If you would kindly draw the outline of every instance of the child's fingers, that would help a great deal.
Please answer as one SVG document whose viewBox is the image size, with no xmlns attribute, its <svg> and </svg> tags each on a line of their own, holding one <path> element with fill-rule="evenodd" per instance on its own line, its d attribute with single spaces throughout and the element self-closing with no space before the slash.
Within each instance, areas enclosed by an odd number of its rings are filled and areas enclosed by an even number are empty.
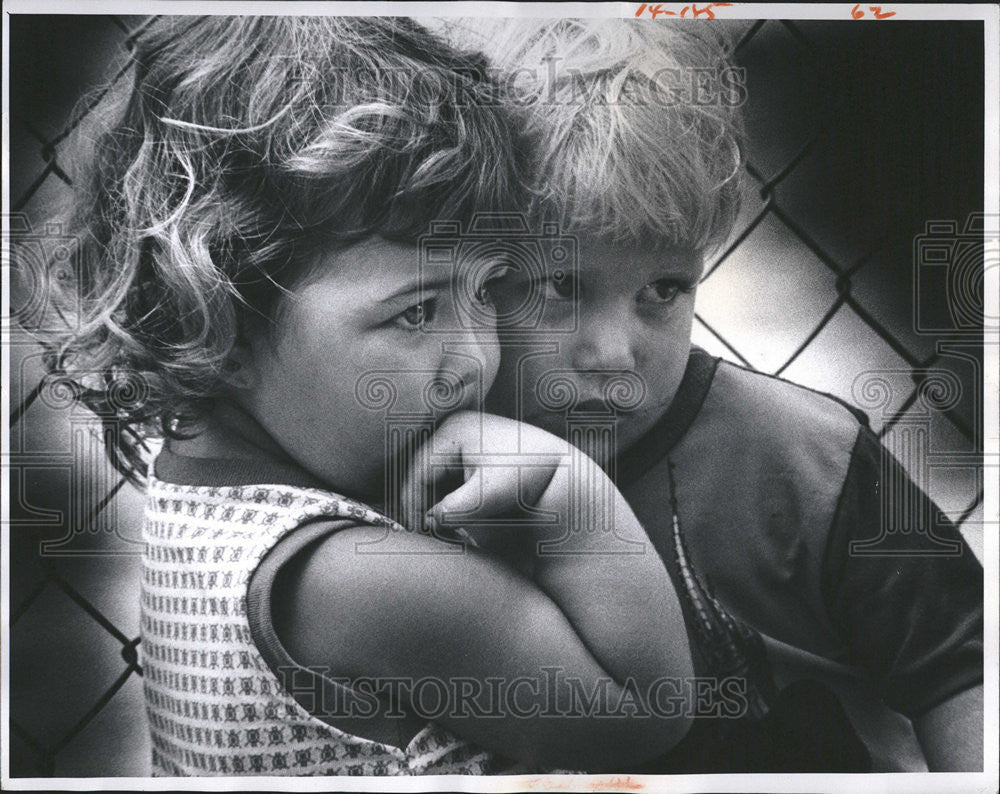
<svg viewBox="0 0 1000 794">
<path fill-rule="evenodd" d="M 426 526 L 425 517 L 432 516 L 439 526 L 460 526 L 464 519 L 484 519 L 523 512 L 538 502 L 558 470 L 568 459 L 564 442 L 529 426 L 492 416 L 465 412 L 451 417 L 443 423 L 426 443 L 414 452 L 400 491 L 402 522 L 411 529 Z M 452 486 L 449 476 L 459 483 L 449 494 L 444 492 Z M 430 510 L 435 494 L 440 497 Z"/>
<path fill-rule="evenodd" d="M 464 483 L 443 497 L 428 513 L 437 526 L 446 527 L 462 526 L 463 521 L 470 519 L 482 519 L 509 511 L 516 502 L 516 492 L 517 484 L 516 473 L 499 474 L 496 470 L 485 469 L 478 466 L 473 466 L 466 469 L 468 476 Z"/>
<path fill-rule="evenodd" d="M 477 456 L 477 460 L 466 459 L 464 463 L 466 478 L 464 483 L 443 497 L 430 511 L 433 520 L 444 526 L 461 526 L 464 520 L 475 519 L 482 520 L 526 511 L 537 502 L 551 481 L 558 467 L 558 462 L 549 457 L 541 460 L 536 456 L 517 456 L 517 461 L 510 460 L 511 456 L 490 459 Z"/>
<path fill-rule="evenodd" d="M 432 503 L 434 490 L 450 475 L 461 469 L 461 455 L 459 450 L 452 445 L 436 443 L 431 439 L 416 450 L 405 468 L 405 472 L 399 488 L 400 522 L 409 529 L 419 529 L 423 527 L 425 514 Z"/>
</svg>

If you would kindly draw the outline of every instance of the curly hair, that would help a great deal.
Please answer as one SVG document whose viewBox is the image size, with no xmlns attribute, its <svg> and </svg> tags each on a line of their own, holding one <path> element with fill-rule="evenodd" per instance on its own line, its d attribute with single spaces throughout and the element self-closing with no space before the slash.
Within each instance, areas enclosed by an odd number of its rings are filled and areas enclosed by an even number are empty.
<svg viewBox="0 0 1000 794">
<path fill-rule="evenodd" d="M 532 155 L 533 213 L 538 221 L 557 221 L 563 231 L 589 234 L 618 243 L 685 247 L 705 251 L 724 242 L 740 208 L 742 151 L 744 135 L 740 106 L 747 96 L 740 74 L 727 60 L 728 29 L 683 20 L 567 19 L 466 19 L 442 22 L 439 31 L 451 41 L 467 43 L 486 52 L 520 117 L 520 125 Z"/>
<path fill-rule="evenodd" d="M 133 77 L 125 92 L 102 103 L 83 136 L 82 173 L 65 222 L 81 246 L 70 280 L 51 282 L 52 308 L 70 321 L 63 330 L 46 334 L 47 363 L 114 432 L 107 452 L 118 469 L 138 482 L 146 473 L 140 442 L 147 435 L 185 435 L 218 397 L 233 344 L 255 324 L 273 321 L 282 295 L 297 284 L 319 247 L 346 246 L 374 234 L 397 240 L 415 240 L 434 218 L 464 218 L 476 210 L 509 209 L 521 203 L 514 137 L 482 58 L 460 53 L 411 20 L 400 18 L 287 17 L 168 17 L 154 20 L 135 41 Z"/>
</svg>

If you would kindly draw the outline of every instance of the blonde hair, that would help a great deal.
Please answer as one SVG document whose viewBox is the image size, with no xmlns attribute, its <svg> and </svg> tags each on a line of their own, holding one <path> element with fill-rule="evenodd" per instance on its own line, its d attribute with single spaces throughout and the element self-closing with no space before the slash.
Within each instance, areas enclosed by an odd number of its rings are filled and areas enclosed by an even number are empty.
<svg viewBox="0 0 1000 794">
<path fill-rule="evenodd" d="M 703 250 L 722 243 L 730 231 L 739 207 L 743 129 L 739 107 L 746 95 L 738 72 L 726 61 L 726 33 L 717 25 L 681 20 L 564 19 L 556 20 L 507 19 L 479 21 L 463 20 L 444 25 L 450 38 L 483 49 L 506 82 L 531 154 L 534 195 L 531 209 L 538 220 L 558 221 L 564 231 L 587 233 L 619 243 L 674 245 Z M 706 100 L 695 95 L 699 74 L 716 77 L 715 93 Z"/>
<path fill-rule="evenodd" d="M 114 465 L 137 480 L 146 471 L 136 442 L 147 433 L 182 434 L 218 397 L 233 344 L 249 329 L 274 318 L 282 296 L 303 278 L 319 247 L 345 246 L 374 234 L 412 241 L 436 218 L 468 218 L 477 209 L 508 209 L 521 202 L 512 129 L 479 57 L 463 54 L 406 18 L 284 17 L 167 17 L 156 20 L 135 40 L 133 77 L 124 94 L 99 106 L 81 140 L 89 143 L 67 222 L 81 249 L 69 280 L 51 282 L 52 308 L 66 315 L 66 327 L 44 335 L 50 369 L 66 378 L 83 402 L 116 430 L 108 450 Z"/>
</svg>

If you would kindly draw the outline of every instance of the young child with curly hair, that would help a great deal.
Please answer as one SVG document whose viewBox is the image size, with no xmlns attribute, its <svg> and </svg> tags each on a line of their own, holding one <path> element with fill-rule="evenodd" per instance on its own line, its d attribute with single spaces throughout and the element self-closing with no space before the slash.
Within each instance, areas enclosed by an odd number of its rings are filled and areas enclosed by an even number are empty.
<svg viewBox="0 0 1000 794">
<path fill-rule="evenodd" d="M 616 542 L 647 551 L 643 529 L 604 475 L 547 432 L 479 411 L 499 363 L 490 289 L 499 269 L 486 262 L 468 295 L 446 279 L 423 279 L 416 245 L 432 220 L 468 221 L 475 211 L 518 207 L 518 157 L 506 112 L 479 58 L 464 56 L 410 20 L 400 18 L 166 17 L 154 21 L 135 41 L 133 79 L 121 105 L 105 107 L 83 166 L 71 226 L 83 249 L 65 291 L 83 298 L 54 305 L 72 322 L 47 340 L 50 368 L 75 383 L 80 399 L 101 417 L 115 463 L 147 488 L 141 656 L 156 775 L 477 773 L 535 768 L 610 769 L 648 761 L 677 743 L 691 723 L 669 684 L 690 677 L 691 663 L 680 608 L 666 568 L 656 553 L 602 554 L 607 533 L 573 531 L 581 518 L 566 506 L 585 484 L 613 495 L 599 506 L 613 523 Z M 440 480 L 450 470 L 465 476 L 446 504 L 478 507 L 480 517 L 500 516 L 527 548 L 549 539 L 566 552 L 513 560 L 447 534 Z M 147 469 L 140 443 L 163 435 L 163 450 Z M 386 477 L 390 494 L 403 494 L 401 511 L 384 504 Z M 135 399 L 118 399 L 128 383 Z"/>
</svg>

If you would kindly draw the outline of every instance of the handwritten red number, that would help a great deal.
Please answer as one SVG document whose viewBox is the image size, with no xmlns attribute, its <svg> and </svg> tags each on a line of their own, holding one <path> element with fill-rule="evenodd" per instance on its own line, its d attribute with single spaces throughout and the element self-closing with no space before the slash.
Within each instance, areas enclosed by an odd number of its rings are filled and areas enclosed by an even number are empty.
<svg viewBox="0 0 1000 794">
<path fill-rule="evenodd" d="M 707 15 L 708 19 L 716 19 L 713 8 L 718 7 L 728 7 L 732 5 L 731 3 L 711 3 L 700 9 L 695 5 L 692 6 L 695 18 L 703 15 Z"/>
<path fill-rule="evenodd" d="M 729 7 L 734 4 L 722 2 L 723 3 L 710 3 L 701 8 L 696 4 L 684 6 L 680 13 L 663 8 L 663 4 L 659 3 L 652 5 L 645 3 L 640 4 L 635 13 L 635 17 L 640 17 L 647 12 L 652 19 L 656 19 L 659 15 L 672 16 L 679 16 L 687 19 L 690 11 L 692 17 L 696 18 L 704 16 L 711 20 L 716 18 L 713 8 Z"/>
<path fill-rule="evenodd" d="M 877 20 L 885 19 L 890 17 L 895 16 L 896 12 L 888 11 L 883 11 L 882 6 L 868 6 L 869 9 Z M 851 14 L 854 19 L 859 19 L 864 16 L 864 12 L 861 8 L 859 3 L 852 9 Z"/>
</svg>

